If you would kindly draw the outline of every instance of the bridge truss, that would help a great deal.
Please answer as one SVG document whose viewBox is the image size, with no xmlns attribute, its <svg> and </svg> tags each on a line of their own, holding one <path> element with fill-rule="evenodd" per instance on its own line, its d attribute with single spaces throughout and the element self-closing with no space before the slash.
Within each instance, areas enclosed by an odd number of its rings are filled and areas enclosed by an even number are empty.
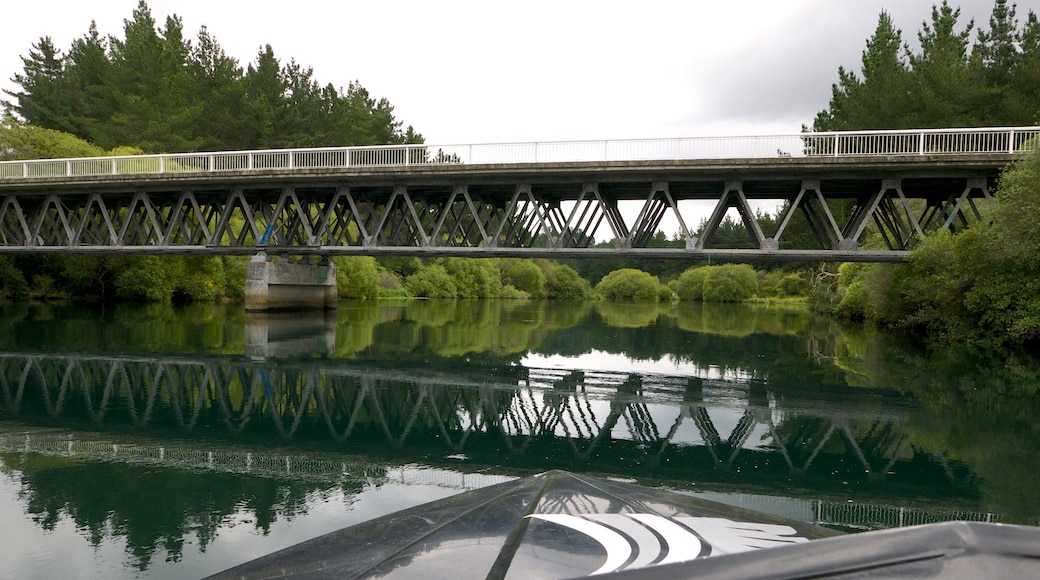
<svg viewBox="0 0 1040 580">
<path fill-rule="evenodd" d="M 690 259 L 712 256 L 742 260 L 901 260 L 926 231 L 963 228 L 980 219 L 1001 168 L 1029 147 L 1037 128 L 797 135 L 790 143 L 771 137 L 744 142 L 681 140 L 481 146 L 507 153 L 489 156 L 478 145 L 436 149 L 428 146 L 222 153 L 0 163 L 0 253 L 82 252 L 189 253 L 331 255 L 337 254 L 571 257 L 601 255 Z M 751 248 L 719 248 L 714 239 L 728 215 L 746 229 Z M 763 231 L 754 207 L 765 203 L 781 209 L 775 231 Z M 683 248 L 650 247 L 663 222 L 671 225 Z M 613 248 L 593 248 L 594 241 L 614 240 Z M 771 155 L 762 156 L 762 147 L 778 144 Z M 586 152 L 602 148 L 598 158 Z"/>
</svg>

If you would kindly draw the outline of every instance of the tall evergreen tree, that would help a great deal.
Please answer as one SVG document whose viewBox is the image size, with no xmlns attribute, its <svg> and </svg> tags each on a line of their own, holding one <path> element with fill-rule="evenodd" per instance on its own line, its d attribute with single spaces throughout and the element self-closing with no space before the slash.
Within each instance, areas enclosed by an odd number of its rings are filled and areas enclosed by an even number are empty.
<svg viewBox="0 0 1040 580">
<path fill-rule="evenodd" d="M 194 103 L 192 107 L 192 131 L 203 139 L 199 146 L 201 150 L 244 149 L 255 147 L 258 133 L 253 126 L 254 122 L 247 105 L 246 85 L 242 69 L 236 59 L 228 56 L 204 25 L 198 35 L 198 41 L 190 54 L 188 70 Z"/>
<path fill-rule="evenodd" d="M 914 124 L 909 95 L 911 79 L 904 52 L 901 30 L 897 29 L 888 13 L 882 11 L 874 33 L 867 43 L 867 47 L 862 54 L 862 80 L 854 73 L 839 66 L 839 82 L 832 86 L 832 95 L 829 107 L 818 114 L 813 124 L 813 130 L 819 131 L 864 129 L 869 128 L 908 128 Z"/>
<path fill-rule="evenodd" d="M 974 126 L 981 123 L 975 107 L 979 99 L 976 92 L 979 87 L 969 65 L 970 34 L 974 26 L 972 19 L 963 30 L 957 30 L 960 9 L 954 9 L 944 0 L 941 6 L 933 6 L 930 24 L 926 22 L 918 35 L 922 51 L 918 54 L 908 54 L 916 85 L 915 89 L 917 93 L 915 116 L 919 127 L 951 127 Z"/>
<path fill-rule="evenodd" d="M 4 102 L 7 107 L 12 109 L 28 123 L 68 132 L 70 128 L 68 104 L 64 96 L 64 59 L 49 37 L 44 37 L 33 45 L 28 57 L 22 57 L 25 74 L 15 74 L 12 81 L 21 87 L 21 91 L 9 91 L 5 89 L 4 92 L 17 99 L 17 104 Z"/>
<path fill-rule="evenodd" d="M 1040 21 L 1035 13 L 1030 11 L 1019 37 L 1020 41 L 1020 52 L 1016 55 L 1014 68 L 1015 74 L 1011 82 L 1011 97 L 1008 101 L 1008 118 L 1005 123 L 1011 125 L 1030 125 L 1040 123 Z"/>
<path fill-rule="evenodd" d="M 100 133 L 104 131 L 104 126 L 115 112 L 115 103 L 108 82 L 111 71 L 111 64 L 107 55 L 107 41 L 100 36 L 95 22 L 91 22 L 87 34 L 73 42 L 65 61 L 66 93 L 70 108 L 70 133 L 93 143 L 101 143 Z"/>
</svg>

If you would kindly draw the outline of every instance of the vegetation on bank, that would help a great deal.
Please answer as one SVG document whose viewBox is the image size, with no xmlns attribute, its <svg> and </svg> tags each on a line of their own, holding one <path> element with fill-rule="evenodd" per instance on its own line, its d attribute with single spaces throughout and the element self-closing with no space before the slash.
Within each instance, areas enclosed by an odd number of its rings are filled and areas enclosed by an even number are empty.
<svg viewBox="0 0 1040 580">
<path fill-rule="evenodd" d="M 1040 153 L 1038 149 L 1004 172 L 993 204 L 987 210 L 982 221 L 956 235 L 944 230 L 927 235 L 914 250 L 908 264 L 842 264 L 836 284 L 829 294 L 821 290 L 822 299 L 846 318 L 872 320 L 889 326 L 900 327 L 942 342 L 963 341 L 988 347 L 1040 345 L 1040 221 Z"/>
<path fill-rule="evenodd" d="M 815 305 L 851 319 L 867 319 L 940 340 L 965 340 L 988 346 L 1040 344 L 1040 249 L 1035 224 L 1040 222 L 1040 152 L 1009 169 L 982 220 L 963 233 L 936 232 L 922 239 L 908 265 L 850 264 L 813 268 L 757 271 L 746 265 L 697 266 L 679 261 L 631 262 L 602 260 L 436 259 L 336 258 L 341 297 L 533 298 L 728 302 L 796 297 L 811 293 Z M 0 126 L 0 159 L 94 156 L 166 151 L 421 142 L 421 135 L 396 120 L 386 99 L 374 100 L 356 82 L 345 90 L 317 84 L 311 71 L 293 61 L 283 66 L 268 45 L 244 71 L 203 28 L 194 44 L 184 39 L 179 18 L 171 16 L 160 30 L 143 0 L 125 24 L 123 38 L 102 38 L 94 26 L 63 55 L 46 37 L 29 52 Z M 835 130 L 1033 124 L 1040 118 L 1040 22 L 1031 10 L 1020 25 L 1014 5 L 996 0 L 987 28 L 976 29 L 974 23 L 958 24 L 959 11 L 943 1 L 918 33 L 919 48 L 912 52 L 888 14 L 883 12 L 863 54 L 860 76 L 840 67 L 829 105 L 815 117 L 812 130 Z M 72 257 L 0 257 L 0 299 L 186 300 L 234 299 L 241 296 L 244 258 Z M 750 247 L 751 239 L 744 225 L 727 218 L 720 226 L 708 247 Z M 811 248 L 811 234 L 801 214 L 794 215 L 781 243 Z M 855 209 L 852 201 L 830 201 L 830 210 L 840 223 Z M 658 233 L 647 243 L 651 247 L 682 247 L 685 241 Z M 778 215 L 755 216 L 767 237 L 777 229 Z M 869 231 L 861 245 L 873 244 Z"/>
<path fill-rule="evenodd" d="M 926 235 L 914 249 L 908 265 L 848 264 L 821 267 L 814 276 L 813 303 L 847 318 L 870 320 L 940 342 L 966 342 L 988 347 L 1040 346 L 1040 229 L 1040 152 L 1034 152 L 1003 172 L 994 201 L 981 208 L 983 218 L 961 232 L 938 231 Z M 979 29 L 974 44 L 971 38 L 975 22 L 958 25 L 959 12 L 944 0 L 918 34 L 920 52 L 910 52 L 888 14 L 882 13 L 876 30 L 864 50 L 860 77 L 841 68 L 828 108 L 817 115 L 812 129 L 825 130 L 968 126 L 1015 126 L 1036 124 L 1040 118 L 1040 21 L 1031 10 L 1020 26 L 1014 5 L 996 0 L 987 29 Z"/>
</svg>

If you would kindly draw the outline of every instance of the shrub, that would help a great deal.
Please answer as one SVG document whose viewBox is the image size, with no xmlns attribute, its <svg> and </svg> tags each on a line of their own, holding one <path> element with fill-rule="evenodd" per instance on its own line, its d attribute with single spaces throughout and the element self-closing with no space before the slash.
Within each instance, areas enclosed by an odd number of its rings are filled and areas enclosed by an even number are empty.
<svg viewBox="0 0 1040 580">
<path fill-rule="evenodd" d="M 337 269 L 337 290 L 340 298 L 353 299 L 373 299 L 379 296 L 380 290 L 380 278 L 375 259 L 368 256 L 347 256 L 333 258 L 332 260 Z"/>
<path fill-rule="evenodd" d="M 157 256 L 136 256 L 128 259 L 127 267 L 117 274 L 114 281 L 115 293 L 118 298 L 134 301 L 145 301 L 168 302 L 172 297 L 178 272 L 171 271 L 174 263 Z"/>
<path fill-rule="evenodd" d="M 415 297 L 438 298 L 455 298 L 458 294 L 456 285 L 444 267 L 438 264 L 432 264 L 421 269 L 407 278 L 405 284 L 407 290 Z"/>
<path fill-rule="evenodd" d="M 706 279 L 709 267 L 703 266 L 688 269 L 681 274 L 677 279 L 672 281 L 669 286 L 676 294 L 680 300 L 690 302 L 703 300 L 704 288 L 704 280 Z"/>
<path fill-rule="evenodd" d="M 498 267 L 493 260 L 473 258 L 440 258 L 434 262 L 445 270 L 452 279 L 456 288 L 456 296 L 460 298 L 496 298 L 500 295 L 502 283 Z"/>
<path fill-rule="evenodd" d="M 704 281 L 703 300 L 707 302 L 738 302 L 746 300 L 754 296 L 757 290 L 757 276 L 754 269 L 746 264 L 727 264 L 718 266 L 709 266 Z"/>
<path fill-rule="evenodd" d="M 776 295 L 780 297 L 801 296 L 807 295 L 809 288 L 808 281 L 801 275 L 793 272 L 782 277 L 776 287 Z"/>
<path fill-rule="evenodd" d="M 532 261 L 527 259 L 507 258 L 500 260 L 501 282 L 505 285 L 511 285 L 516 289 L 525 292 L 532 298 L 545 298 L 547 294 L 547 282 L 545 272 Z"/>
<path fill-rule="evenodd" d="M 222 294 L 222 289 L 225 277 L 222 260 L 218 257 L 206 257 L 191 256 L 179 258 L 181 267 L 173 268 L 181 273 L 176 282 L 176 293 L 189 301 L 213 301 Z"/>
<path fill-rule="evenodd" d="M 0 300 L 19 298 L 25 296 L 28 292 L 28 284 L 23 275 L 10 261 L 6 256 L 0 256 Z"/>
<path fill-rule="evenodd" d="M 661 284 L 657 277 L 641 270 L 627 268 L 614 271 L 606 275 L 596 286 L 596 292 L 605 299 L 612 300 L 630 299 L 635 300 L 659 300 Z"/>
<path fill-rule="evenodd" d="M 541 259 L 534 262 L 546 275 L 546 297 L 551 299 L 566 300 L 588 300 L 595 297 L 595 293 L 588 281 L 583 278 L 571 267 L 547 260 Z"/>
<path fill-rule="evenodd" d="M 522 300 L 531 298 L 531 295 L 527 292 L 516 288 L 512 285 L 505 285 L 502 289 L 500 296 L 501 299 L 508 300 Z"/>
</svg>

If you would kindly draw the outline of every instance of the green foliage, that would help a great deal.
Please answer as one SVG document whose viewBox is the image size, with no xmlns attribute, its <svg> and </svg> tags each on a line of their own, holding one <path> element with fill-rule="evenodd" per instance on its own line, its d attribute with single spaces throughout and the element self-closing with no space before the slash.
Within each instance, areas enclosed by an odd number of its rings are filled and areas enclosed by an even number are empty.
<svg viewBox="0 0 1040 580">
<path fill-rule="evenodd" d="M 92 157 L 104 155 L 102 149 L 72 135 L 60 131 L 23 124 L 10 117 L 4 117 L 0 122 L 0 160 L 41 159 L 51 159 L 75 157 Z"/>
<path fill-rule="evenodd" d="M 224 268 L 224 262 L 218 257 L 212 257 L 190 256 L 181 258 L 182 263 L 179 268 L 170 268 L 175 271 L 179 270 L 180 274 L 175 281 L 175 293 L 178 297 L 187 301 L 196 302 L 212 301 L 222 295 L 225 277 Z"/>
<path fill-rule="evenodd" d="M 0 256 L 0 301 L 20 298 L 28 295 L 28 284 L 21 271 L 5 256 Z"/>
<path fill-rule="evenodd" d="M 221 259 L 223 263 L 224 278 L 222 284 L 222 292 L 223 296 L 230 299 L 239 301 L 244 300 L 245 286 L 245 271 L 249 258 L 244 256 L 223 256 Z"/>
<path fill-rule="evenodd" d="M 588 300 L 595 297 L 595 293 L 587 280 L 579 276 L 577 272 L 571 267 L 544 259 L 539 259 L 534 261 L 545 274 L 546 280 L 546 297 L 551 299 L 564 300 Z"/>
<path fill-rule="evenodd" d="M 602 279 L 596 286 L 596 292 L 602 297 L 608 300 L 658 300 L 661 293 L 661 284 L 657 277 L 641 270 L 627 268 L 613 271 Z"/>
<path fill-rule="evenodd" d="M 501 273 L 501 280 L 504 285 L 511 286 L 517 290 L 525 293 L 532 298 L 545 298 L 547 294 L 547 282 L 545 272 L 531 260 L 511 258 L 499 260 L 499 265 Z"/>
<path fill-rule="evenodd" d="M 8 111 L 35 126 L 68 133 L 107 149 L 127 145 L 149 152 L 179 152 L 211 150 L 411 143 L 422 143 L 422 135 L 394 118 L 393 106 L 384 98 L 374 98 L 356 81 L 344 89 L 318 83 L 312 70 L 292 60 L 284 65 L 267 44 L 246 69 L 223 51 L 216 38 L 203 26 L 195 42 L 185 38 L 181 19 L 173 14 L 159 24 L 145 1 L 141 0 L 124 24 L 122 35 L 101 36 L 93 23 L 83 37 L 74 41 L 64 56 L 47 37 L 34 44 L 23 61 L 24 70 L 12 79 L 18 88 L 7 92 L 14 100 L 5 104 Z"/>
<path fill-rule="evenodd" d="M 1040 218 L 1040 152 L 1033 152 L 1005 171 L 993 206 L 986 220 L 959 234 L 941 230 L 926 236 L 914 249 L 908 264 L 899 266 L 848 264 L 842 266 L 840 272 L 838 312 L 847 317 L 860 317 L 907 328 L 941 342 L 968 342 L 990 347 L 1040 344 L 1040 233 L 1035 226 Z"/>
<path fill-rule="evenodd" d="M 501 291 L 499 298 L 506 300 L 521 300 L 530 299 L 531 295 L 527 291 L 519 290 L 510 284 L 504 286 Z"/>
<path fill-rule="evenodd" d="M 867 43 L 859 76 L 840 66 L 828 108 L 816 115 L 812 128 L 817 131 L 966 126 L 1022 126 L 1034 124 L 1040 111 L 1040 24 L 1031 10 L 1024 24 L 1019 28 L 1013 3 L 1009 8 L 1007 0 L 996 0 L 987 29 L 979 30 L 975 44 L 970 41 L 975 23 L 959 24 L 960 12 L 944 0 L 940 6 L 933 6 L 930 19 L 918 33 L 919 51 L 911 53 L 888 13 L 881 12 L 876 30 Z"/>
<path fill-rule="evenodd" d="M 806 296 L 809 290 L 808 280 L 801 274 L 797 273 L 792 273 L 783 276 L 776 286 L 776 295 L 779 297 L 785 297 Z"/>
<path fill-rule="evenodd" d="M 175 288 L 174 281 L 179 273 L 180 265 L 157 256 L 136 256 L 128 259 L 128 267 L 119 272 L 116 276 L 114 282 L 116 296 L 125 300 L 140 301 L 169 302 L 172 298 Z"/>
<path fill-rule="evenodd" d="M 864 319 L 881 322 L 894 323 L 901 315 L 903 305 L 892 283 L 897 267 L 889 264 L 844 263 L 839 266 L 838 291 L 838 300 L 834 307 L 836 313 L 847 319 Z"/>
<path fill-rule="evenodd" d="M 755 296 L 757 289 L 757 276 L 753 268 L 746 264 L 726 264 L 717 266 L 709 266 L 704 282 L 703 301 L 708 302 L 740 302 Z"/>
<path fill-rule="evenodd" d="M 434 298 L 455 298 L 458 294 L 457 288 L 452 278 L 441 264 L 433 264 L 425 267 L 408 277 L 405 282 L 406 289 L 415 297 Z"/>
<path fill-rule="evenodd" d="M 472 258 L 438 258 L 433 264 L 442 266 L 452 279 L 456 288 L 456 297 L 461 298 L 497 298 L 501 292 L 502 282 L 497 264 L 492 260 Z"/>
<path fill-rule="evenodd" d="M 709 267 L 704 266 L 687 269 L 677 279 L 672 281 L 669 286 L 676 294 L 681 301 L 688 302 L 698 302 L 703 300 L 704 294 L 704 283 L 707 276 Z"/>
<path fill-rule="evenodd" d="M 337 271 L 337 289 L 340 299 L 373 299 L 378 297 L 380 292 L 379 272 L 374 258 L 366 256 L 349 256 L 345 257 L 336 257 L 332 259 Z"/>
</svg>

